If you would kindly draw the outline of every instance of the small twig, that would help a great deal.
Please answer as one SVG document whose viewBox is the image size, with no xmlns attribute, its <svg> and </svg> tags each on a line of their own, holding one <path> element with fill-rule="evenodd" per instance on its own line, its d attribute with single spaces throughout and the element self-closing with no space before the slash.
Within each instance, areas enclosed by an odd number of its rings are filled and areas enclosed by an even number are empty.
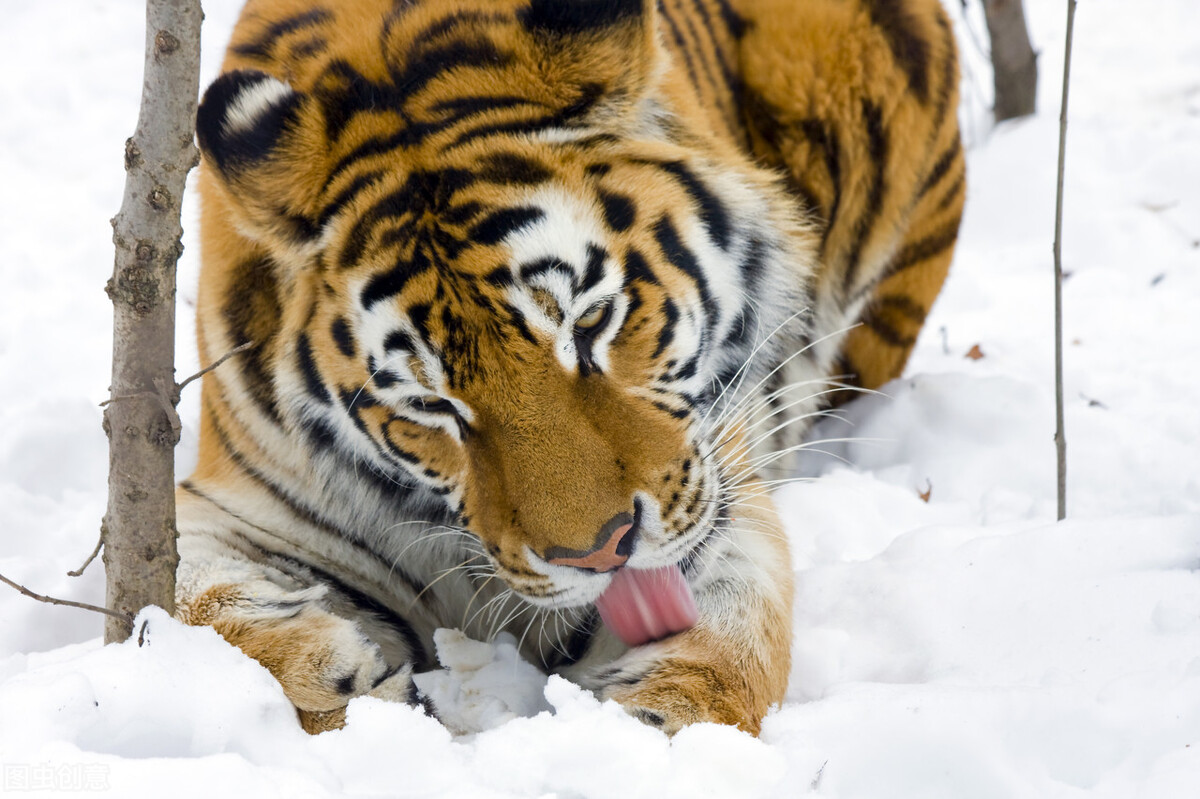
<svg viewBox="0 0 1200 799">
<path fill-rule="evenodd" d="M 230 358 L 254 346 L 254 342 L 248 341 L 226 353 L 210 365 L 194 374 L 177 384 L 175 391 L 177 396 L 185 387 L 192 382 L 217 368 Z"/>
<path fill-rule="evenodd" d="M 217 368 L 231 357 L 252 347 L 254 342 L 245 342 L 225 354 L 212 364 L 190 376 L 180 383 L 169 383 L 160 377 L 154 377 L 155 391 L 143 391 L 114 396 L 100 403 L 102 408 L 118 400 L 146 397 L 152 397 L 158 400 L 167 418 L 177 441 L 181 433 L 182 425 L 176 409 L 182 390 L 189 384 Z"/>
<path fill-rule="evenodd" d="M 96 558 L 100 552 L 104 542 L 104 526 L 102 523 L 101 531 L 94 549 L 82 565 L 76 570 L 68 571 L 67 575 L 73 577 L 80 577 L 88 567 Z"/>
<path fill-rule="evenodd" d="M 155 395 L 168 419 L 175 441 L 179 439 L 182 429 L 182 424 L 175 407 L 179 398 L 177 385 L 157 376 L 152 379 L 156 389 Z"/>
<path fill-rule="evenodd" d="M 104 614 L 121 620 L 128 624 L 132 624 L 134 618 L 131 614 L 85 603 L 51 597 L 38 594 L 0 574 L 0 581 L 10 586 L 31 599 L 50 604 L 74 607 Z"/>
<path fill-rule="evenodd" d="M 1064 419 L 1063 374 L 1062 290 L 1063 274 L 1061 242 L 1068 101 L 1070 68 L 1076 0 L 1068 0 L 1068 14 L 1066 34 L 1058 158 L 1056 212 L 1054 248 L 1055 278 L 1055 371 L 1056 393 L 1056 429 L 1055 438 L 1057 462 L 1057 518 L 1061 521 L 1066 517 L 1066 444 Z"/>
</svg>

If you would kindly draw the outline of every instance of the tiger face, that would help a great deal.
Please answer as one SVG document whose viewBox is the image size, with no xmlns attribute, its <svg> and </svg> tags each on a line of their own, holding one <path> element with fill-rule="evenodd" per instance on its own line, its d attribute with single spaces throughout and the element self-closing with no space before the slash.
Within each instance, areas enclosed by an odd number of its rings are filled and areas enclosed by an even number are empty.
<svg viewBox="0 0 1200 799">
<path fill-rule="evenodd" d="M 496 572 L 529 602 L 558 609 L 594 602 L 618 567 L 647 568 L 689 563 L 724 516 L 732 487 L 747 461 L 731 401 L 759 377 L 755 365 L 786 340 L 763 344 L 789 302 L 755 303 L 765 285 L 778 295 L 799 294 L 797 262 L 805 262 L 798 223 L 774 209 L 773 180 L 745 163 L 724 163 L 718 149 L 678 135 L 653 98 L 656 47 L 635 18 L 612 20 L 618 31 L 593 44 L 632 44 L 644 68 L 553 87 L 519 78 L 546 69 L 573 76 L 597 54 L 568 49 L 515 13 L 473 22 L 487 41 L 522 36 L 532 62 L 515 66 L 510 91 L 455 123 L 456 109 L 437 111 L 419 89 L 409 99 L 413 113 L 369 114 L 347 121 L 345 107 L 369 89 L 367 77 L 330 79 L 328 69 L 307 89 L 255 70 L 230 70 L 210 88 L 200 109 L 198 129 L 210 195 L 238 220 L 238 234 L 260 248 L 283 277 L 279 366 L 275 379 L 284 417 L 321 450 L 337 450 L 343 470 L 364 464 L 405 491 L 423 491 L 480 540 Z M 392 69 L 421 74 L 428 58 L 446 55 L 431 44 Z M 533 128 L 521 115 L 528 104 L 551 109 L 546 125 Z M 502 121 L 515 108 L 519 122 Z"/>
</svg>

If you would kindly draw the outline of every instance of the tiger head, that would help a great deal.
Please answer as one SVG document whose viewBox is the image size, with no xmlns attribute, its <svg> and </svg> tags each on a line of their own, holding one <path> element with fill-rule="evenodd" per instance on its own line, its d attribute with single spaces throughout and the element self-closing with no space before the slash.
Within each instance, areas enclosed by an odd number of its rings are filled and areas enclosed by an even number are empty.
<svg viewBox="0 0 1200 799">
<path fill-rule="evenodd" d="M 207 92 L 198 115 L 206 217 L 221 218 L 222 229 L 206 231 L 205 250 L 262 252 L 281 289 L 273 385 L 284 421 L 352 478 L 357 463 L 389 477 L 400 491 L 425 493 L 481 541 L 499 575 L 530 602 L 555 608 L 594 601 L 617 567 L 649 568 L 688 561 L 720 524 L 748 460 L 732 401 L 755 385 L 769 356 L 796 336 L 772 335 L 802 304 L 811 238 L 772 177 L 739 157 L 717 137 L 686 124 L 664 67 L 651 2 L 477 2 L 451 13 L 420 4 L 389 18 L 378 41 L 359 42 L 360 57 L 280 66 L 273 74 L 247 69 L 228 70 Z"/>
</svg>

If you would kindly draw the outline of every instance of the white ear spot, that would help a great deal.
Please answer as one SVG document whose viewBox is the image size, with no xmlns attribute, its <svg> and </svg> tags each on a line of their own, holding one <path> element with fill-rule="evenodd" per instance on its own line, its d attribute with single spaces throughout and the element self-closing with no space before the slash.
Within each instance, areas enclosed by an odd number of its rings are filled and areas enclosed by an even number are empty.
<svg viewBox="0 0 1200 799">
<path fill-rule="evenodd" d="M 272 77 L 268 77 L 243 88 L 229 105 L 221 128 L 225 136 L 233 137 L 245 131 L 252 130 L 264 114 L 283 101 L 293 95 L 292 89 L 286 84 Z"/>
</svg>

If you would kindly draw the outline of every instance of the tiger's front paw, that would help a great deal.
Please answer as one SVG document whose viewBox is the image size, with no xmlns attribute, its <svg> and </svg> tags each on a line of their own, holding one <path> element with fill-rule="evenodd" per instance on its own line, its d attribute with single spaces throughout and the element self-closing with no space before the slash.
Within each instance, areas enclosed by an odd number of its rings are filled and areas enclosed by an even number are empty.
<svg viewBox="0 0 1200 799">
<path fill-rule="evenodd" d="M 754 701 L 744 680 L 730 670 L 717 665 L 665 659 L 640 676 L 620 673 L 612 676 L 610 684 L 597 690 L 601 699 L 614 699 L 636 718 L 671 735 L 690 724 L 708 722 L 735 726 L 754 735 L 759 733 L 765 708 L 760 711 L 761 702 Z"/>
<path fill-rule="evenodd" d="M 176 611 L 185 623 L 210 625 L 227 640 L 267 668 L 280 683 L 285 694 L 301 713 L 302 725 L 311 732 L 343 726 L 345 705 L 354 697 L 369 694 L 396 701 L 414 701 L 410 667 L 390 669 L 378 646 L 366 637 L 355 622 L 332 613 L 319 600 L 321 591 L 277 592 L 250 591 L 243 585 L 214 586 Z"/>
</svg>

